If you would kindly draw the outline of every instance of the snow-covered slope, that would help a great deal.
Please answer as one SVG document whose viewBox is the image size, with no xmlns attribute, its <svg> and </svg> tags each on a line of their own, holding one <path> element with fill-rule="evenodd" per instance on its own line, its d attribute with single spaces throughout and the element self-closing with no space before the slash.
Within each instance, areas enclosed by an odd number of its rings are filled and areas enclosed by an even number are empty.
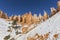
<svg viewBox="0 0 60 40">
<path fill-rule="evenodd" d="M 0 40 L 3 40 L 4 37 L 10 33 L 8 32 L 7 32 L 9 24 L 8 25 L 8 21 L 7 23 L 4 19 L 0 18 Z"/>
<path fill-rule="evenodd" d="M 12 33 L 6 31 L 10 28 L 8 28 L 11 25 L 6 21 L 4 19 L 0 19 L 0 40 L 5 40 L 3 39 L 6 36 L 10 34 L 10 35 L 13 35 L 11 37 L 15 37 L 15 36 L 18 37 L 16 40 L 27 40 L 27 37 L 31 36 L 31 37 L 34 36 L 37 32 L 38 34 L 42 34 L 42 35 L 48 32 L 50 32 L 48 40 L 52 40 L 53 37 L 53 34 L 57 33 L 57 34 L 59 34 L 59 37 L 57 38 L 57 40 L 60 40 L 60 12 L 56 13 L 56 14 L 47 20 L 37 25 L 36 27 L 27 33 L 27 34 L 23 34 L 22 36 L 19 36 L 20 35 L 16 36 L 15 31 L 13 28 Z M 18 36 L 19 36 L 19 37 Z M 10 40 L 10 39 L 9 39 Z"/>
<path fill-rule="evenodd" d="M 11 27 L 12 25 L 12 21 L 7 21 L 4 19 L 0 18 L 0 40 L 4 40 L 5 37 L 9 35 L 10 35 L 10 38 L 7 40 L 13 39 L 11 38 L 15 38 L 19 35 L 16 35 L 16 29 L 15 31 L 12 27 L 11 29 L 12 31 L 13 32 L 8 32 L 10 26 Z M 20 29 L 19 31 L 21 31 Z"/>
<path fill-rule="evenodd" d="M 30 37 L 31 35 L 31 37 L 35 35 L 36 33 L 44 35 L 43 34 L 50 32 L 48 40 L 52 40 L 53 36 L 55 33 L 59 34 L 58 38 L 56 39 L 59 40 L 60 40 L 60 12 L 59 12 L 57 13 L 53 16 L 44 22 L 40 24 L 38 24 L 38 26 L 29 32 L 25 35 L 22 36 L 17 39 L 18 40 L 27 40 L 27 37 Z"/>
</svg>

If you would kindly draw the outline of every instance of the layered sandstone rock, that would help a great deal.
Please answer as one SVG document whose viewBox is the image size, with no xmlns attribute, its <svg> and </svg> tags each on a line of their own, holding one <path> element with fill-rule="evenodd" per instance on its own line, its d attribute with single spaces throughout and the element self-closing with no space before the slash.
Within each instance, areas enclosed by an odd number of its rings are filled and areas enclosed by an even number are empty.
<svg viewBox="0 0 60 40">
<path fill-rule="evenodd" d="M 16 14 L 13 18 L 13 20 L 16 20 L 17 16 Z"/>
<path fill-rule="evenodd" d="M 34 23 L 32 24 L 37 24 L 37 14 L 34 14 L 32 22 Z"/>
<path fill-rule="evenodd" d="M 56 14 L 57 10 L 53 7 L 49 8 L 51 9 L 51 16 L 54 16 L 52 15 Z"/>
<path fill-rule="evenodd" d="M 0 9 L 0 19 L 2 17 L 2 13 L 3 13 Z"/>
<path fill-rule="evenodd" d="M 49 16 L 48 15 L 46 11 L 44 11 L 43 21 L 44 19 L 44 21 L 48 19 Z"/>
<path fill-rule="evenodd" d="M 48 19 L 49 17 L 49 16 L 46 11 L 44 11 L 44 15 L 42 16 L 40 13 L 38 17 L 37 14 L 32 15 L 32 13 L 31 12 L 27 13 L 24 13 L 26 14 L 19 16 L 21 15 L 16 16 L 18 15 L 14 15 L 10 17 L 6 16 L 8 15 L 6 14 L 0 10 L 0 18 L 3 18 L 7 20 L 12 21 L 16 20 L 17 24 L 23 24 L 21 25 L 28 24 L 26 25 L 36 24 L 42 22 L 44 19 L 44 21 Z M 57 14 L 55 13 L 60 11 L 60 2 L 59 0 L 57 4 L 58 8 L 56 9 L 53 7 L 49 8 L 51 9 L 51 16 L 54 16 L 52 15 Z"/>
<path fill-rule="evenodd" d="M 20 16 L 19 14 L 16 19 L 17 19 L 17 24 L 20 24 L 20 19 L 21 21 Z"/>
<path fill-rule="evenodd" d="M 27 40 L 45 40 L 43 36 L 38 34 L 36 34 L 32 37 L 27 37 Z"/>
<path fill-rule="evenodd" d="M 26 22 L 26 17 L 27 13 L 21 16 L 21 23 L 23 26 Z"/>
<path fill-rule="evenodd" d="M 58 5 L 59 8 L 60 6 L 60 2 L 59 0 L 57 5 Z"/>
<path fill-rule="evenodd" d="M 15 21 L 17 16 L 15 15 L 14 17 L 14 15 L 9 18 L 13 21 L 14 19 Z"/>
<path fill-rule="evenodd" d="M 10 16 L 9 19 L 11 21 L 13 16 Z"/>
<path fill-rule="evenodd" d="M 58 8 L 57 9 L 58 13 L 60 10 L 60 1 L 58 1 L 57 4 Z"/>
<path fill-rule="evenodd" d="M 22 27 L 22 32 L 23 34 L 27 32 L 28 31 L 28 27 Z"/>
<path fill-rule="evenodd" d="M 8 18 L 7 14 L 3 13 L 2 14 L 1 18 L 8 19 Z"/>
<path fill-rule="evenodd" d="M 42 22 L 43 21 L 43 17 L 40 13 L 39 15 L 39 22 Z"/>
<path fill-rule="evenodd" d="M 49 39 L 50 33 L 49 31 L 48 33 L 41 35 L 43 34 L 39 34 L 37 33 L 33 36 L 29 36 L 28 35 L 27 40 L 50 40 L 52 39 Z M 53 36 L 52 40 L 56 40 L 57 40 L 57 39 L 59 35 L 58 34 L 54 34 L 51 36 Z"/>
<path fill-rule="evenodd" d="M 29 14 L 26 15 L 26 24 L 30 25 L 31 23 L 32 25 L 32 13 L 30 11 Z"/>
<path fill-rule="evenodd" d="M 0 18 L 8 19 L 8 17 L 7 13 L 4 13 L 4 12 L 0 10 Z"/>
</svg>

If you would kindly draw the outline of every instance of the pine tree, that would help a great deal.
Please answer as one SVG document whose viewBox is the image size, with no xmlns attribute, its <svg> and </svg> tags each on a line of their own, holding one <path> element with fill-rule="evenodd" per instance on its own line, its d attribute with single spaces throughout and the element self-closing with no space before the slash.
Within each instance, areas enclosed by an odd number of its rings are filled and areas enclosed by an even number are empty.
<svg viewBox="0 0 60 40">
<path fill-rule="evenodd" d="M 12 23 L 12 25 L 16 25 L 16 21 L 15 19 Z"/>
<path fill-rule="evenodd" d="M 8 40 L 10 37 L 10 35 L 6 36 L 5 36 L 4 40 Z"/>
</svg>

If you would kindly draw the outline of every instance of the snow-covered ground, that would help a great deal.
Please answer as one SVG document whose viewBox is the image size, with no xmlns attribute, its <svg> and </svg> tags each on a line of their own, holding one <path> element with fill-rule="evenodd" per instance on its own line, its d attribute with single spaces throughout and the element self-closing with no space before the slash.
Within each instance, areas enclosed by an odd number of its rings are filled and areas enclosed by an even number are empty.
<svg viewBox="0 0 60 40">
<path fill-rule="evenodd" d="M 26 39 L 27 40 L 27 37 L 31 37 L 35 35 L 36 33 L 41 34 L 42 34 L 42 35 L 47 33 L 50 32 L 49 37 L 47 40 L 52 40 L 54 34 L 57 34 L 55 33 L 59 34 L 58 38 L 56 39 L 59 40 L 60 40 L 60 16 L 60 12 L 57 13 L 53 16 L 44 22 L 40 24 L 38 24 L 38 26 L 29 32 L 25 35 L 24 35 L 17 39 L 18 40 L 25 40 Z"/>
<path fill-rule="evenodd" d="M 59 40 L 60 40 L 60 12 L 57 13 L 53 16 L 47 20 L 39 24 L 33 29 L 26 34 L 22 34 L 22 36 L 18 35 L 15 34 L 15 30 L 13 28 L 12 33 L 6 31 L 10 28 L 7 28 L 12 24 L 7 23 L 9 22 L 4 20 L 5 19 L 0 19 L 0 40 L 5 40 L 3 38 L 8 35 L 9 35 L 10 33 L 11 37 L 18 38 L 15 40 L 27 40 L 27 37 L 31 36 L 31 37 L 35 35 L 36 33 L 44 35 L 43 34 L 50 32 L 49 37 L 47 40 L 52 40 L 53 36 L 55 33 L 59 34 L 58 38 L 56 39 Z M 9 40 L 10 40 L 10 39 L 9 38 Z"/>
<path fill-rule="evenodd" d="M 4 37 L 10 33 L 8 32 L 7 32 L 9 24 L 3 19 L 0 19 L 0 40 L 3 40 Z"/>
</svg>

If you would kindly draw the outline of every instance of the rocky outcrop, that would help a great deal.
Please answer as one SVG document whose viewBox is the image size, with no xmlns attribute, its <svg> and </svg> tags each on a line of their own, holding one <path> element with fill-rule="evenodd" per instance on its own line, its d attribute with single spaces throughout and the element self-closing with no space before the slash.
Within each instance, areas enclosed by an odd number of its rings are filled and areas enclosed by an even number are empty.
<svg viewBox="0 0 60 40">
<path fill-rule="evenodd" d="M 3 13 L 0 9 L 0 19 L 2 17 L 2 13 Z"/>
<path fill-rule="evenodd" d="M 43 21 L 43 17 L 40 13 L 39 15 L 38 18 L 39 16 L 39 21 L 42 22 Z"/>
<path fill-rule="evenodd" d="M 26 24 L 30 25 L 31 23 L 32 25 L 32 13 L 30 11 L 29 13 L 26 17 Z"/>
<path fill-rule="evenodd" d="M 49 16 L 48 15 L 46 11 L 44 11 L 43 21 L 44 19 L 44 21 L 48 19 Z"/>
<path fill-rule="evenodd" d="M 37 24 L 38 19 L 37 14 L 34 14 L 33 19 L 32 17 L 33 20 L 31 21 L 35 24 Z"/>
<path fill-rule="evenodd" d="M 36 24 L 46 20 L 50 17 L 56 14 L 56 13 L 60 11 L 60 1 L 58 1 L 57 6 L 59 8 L 55 9 L 54 7 L 49 8 L 51 9 L 51 15 L 49 16 L 47 12 L 45 10 L 44 13 L 43 17 L 40 13 L 38 17 L 36 13 L 35 13 L 33 16 L 31 12 L 27 13 L 24 14 L 20 16 L 21 15 L 16 16 L 18 15 L 14 15 L 10 17 L 9 18 L 7 14 L 1 11 L 0 12 L 0 18 L 3 18 L 9 21 L 14 21 L 15 19 L 17 24 L 23 24 L 21 25 L 28 24 L 26 25 Z"/>
<path fill-rule="evenodd" d="M 1 11 L 0 12 L 0 18 L 8 19 L 8 15 L 5 13 Z"/>
<path fill-rule="evenodd" d="M 8 18 L 7 14 L 3 13 L 2 14 L 1 18 L 8 19 Z"/>
<path fill-rule="evenodd" d="M 51 16 L 55 15 L 57 11 L 54 7 L 49 8 L 51 9 Z"/>
<path fill-rule="evenodd" d="M 21 16 L 19 15 L 16 17 L 17 23 L 18 24 L 22 23 L 20 22 L 21 18 L 20 20 Z"/>
<path fill-rule="evenodd" d="M 58 6 L 57 11 L 58 13 L 60 10 L 60 1 L 58 1 L 57 6 Z"/>
</svg>

